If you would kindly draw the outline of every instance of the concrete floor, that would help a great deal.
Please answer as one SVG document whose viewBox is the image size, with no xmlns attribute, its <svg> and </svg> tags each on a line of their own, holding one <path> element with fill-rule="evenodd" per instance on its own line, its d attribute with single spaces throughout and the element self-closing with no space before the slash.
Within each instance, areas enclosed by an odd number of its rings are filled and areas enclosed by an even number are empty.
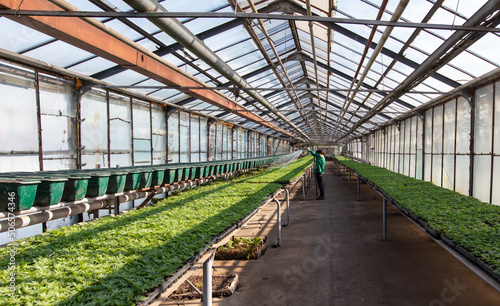
<svg viewBox="0 0 500 306">
<path fill-rule="evenodd" d="M 257 260 L 243 261 L 214 261 L 216 272 L 238 273 L 241 281 L 237 290 L 230 298 L 214 299 L 214 304 L 222 306 L 237 305 L 400 305 L 427 305 L 431 306 L 448 305 L 500 305 L 499 283 L 489 284 L 415 225 L 388 204 L 388 241 L 382 240 L 382 198 L 367 185 L 361 184 L 361 201 L 357 201 L 355 180 L 349 189 L 348 180 L 333 173 L 333 165 L 327 162 L 327 171 L 325 175 L 326 201 L 316 201 L 313 187 L 309 189 L 306 200 L 301 202 L 301 189 L 292 194 L 290 226 L 283 228 L 281 246 L 277 248 L 269 248 L 263 257 Z M 271 242 L 277 240 L 276 221 L 276 205 L 270 202 L 236 235 L 263 234 L 268 235 Z M 168 301 L 164 295 L 155 305 L 200 305 L 200 300 L 186 301 Z"/>
</svg>

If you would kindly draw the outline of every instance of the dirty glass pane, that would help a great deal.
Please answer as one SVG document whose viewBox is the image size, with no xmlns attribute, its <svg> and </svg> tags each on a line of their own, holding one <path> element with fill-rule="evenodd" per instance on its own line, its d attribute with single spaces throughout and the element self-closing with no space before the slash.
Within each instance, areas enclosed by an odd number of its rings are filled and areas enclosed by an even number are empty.
<svg viewBox="0 0 500 306">
<path fill-rule="evenodd" d="M 168 125 L 167 123 L 168 128 L 167 133 L 168 131 L 168 158 L 169 162 L 174 163 L 180 162 L 179 161 L 179 116 L 177 112 L 171 114 L 168 118 Z"/>
<path fill-rule="evenodd" d="M 455 171 L 454 162 L 454 156 L 446 155 L 443 158 L 443 176 L 442 187 L 453 190 L 454 178 L 454 169 Z"/>
<path fill-rule="evenodd" d="M 17 151 L 22 152 L 38 152 L 38 134 L 36 104 L 36 94 L 33 76 L 29 75 L 23 76 L 19 74 L 13 75 L 0 67 L 0 98 L 0 144 L 1 142 L 0 151 L 5 152 Z"/>
<path fill-rule="evenodd" d="M 491 166 L 491 156 L 474 156 L 474 169 L 473 192 L 473 196 L 484 202 L 490 202 Z"/>
<path fill-rule="evenodd" d="M 200 129 L 199 118 L 201 117 L 195 116 L 191 116 L 190 120 L 191 130 L 190 128 L 191 155 L 191 162 L 196 162 L 200 161 Z"/>
<path fill-rule="evenodd" d="M 493 150 L 495 154 L 500 154 L 500 82 L 495 83 L 495 112 L 494 117 L 495 115 L 494 128 L 494 146 Z"/>
<path fill-rule="evenodd" d="M 444 121 L 445 119 L 444 128 L 444 134 L 445 136 L 443 140 L 444 142 L 444 148 L 443 152 L 446 154 L 453 154 L 455 150 L 455 124 L 456 108 L 456 104 L 455 99 L 445 104 L 444 113 Z"/>
<path fill-rule="evenodd" d="M 133 119 L 134 153 L 134 165 L 142 165 L 151 164 L 151 122 L 150 109 L 149 104 L 134 101 L 133 106 Z"/>
<path fill-rule="evenodd" d="M 474 153 L 479 154 L 484 153 L 491 154 L 492 135 L 493 103 L 493 85 L 488 85 L 490 86 L 483 87 L 476 90 L 476 95 L 475 99 L 476 103 L 475 119 L 474 142 Z"/>
<path fill-rule="evenodd" d="M 190 150 L 189 146 L 190 142 L 190 129 L 189 114 L 184 112 L 180 112 L 180 136 L 179 134 L 180 142 L 180 162 L 189 162 L 190 160 Z"/>
<path fill-rule="evenodd" d="M 469 154 L 470 138 L 470 107 L 469 102 L 464 99 L 463 97 L 459 97 L 457 101 L 457 129 L 456 134 L 457 132 L 456 139 L 457 142 L 456 147 L 456 153 L 465 154 Z"/>
<path fill-rule="evenodd" d="M 208 159 L 208 154 L 207 156 L 208 148 L 208 142 L 207 144 L 208 138 L 207 140 L 208 135 L 207 124 L 208 120 L 206 118 L 200 117 L 200 157 L 200 161 L 207 161 Z"/>
<path fill-rule="evenodd" d="M 434 108 L 433 118 L 434 116 L 433 124 L 432 145 L 432 153 L 442 153 L 443 137 L 443 106 L 439 106 Z"/>
<path fill-rule="evenodd" d="M 216 130 L 217 124 L 215 123 L 213 123 L 209 125 L 209 135 L 208 146 L 209 146 L 208 150 L 209 156 L 209 160 L 216 160 L 216 140 L 217 142 L 216 135 Z"/>
<path fill-rule="evenodd" d="M 112 154 L 132 154 L 132 134 L 131 108 L 130 106 L 131 102 L 129 98 L 121 96 L 110 94 L 110 145 Z"/>
<path fill-rule="evenodd" d="M 492 186 L 499 186 L 500 182 L 500 157 L 496 156 L 494 159 L 493 179 Z M 492 203 L 498 205 L 500 205 L 500 188 L 492 188 Z"/>
<path fill-rule="evenodd" d="M 470 161 L 469 156 L 457 155 L 456 158 L 456 162 L 455 191 L 465 195 L 469 195 L 469 169 Z"/>
<path fill-rule="evenodd" d="M 106 96 L 104 92 L 90 91 L 83 96 L 81 102 L 81 117 L 83 121 L 81 124 L 81 140 L 84 147 L 82 154 L 87 155 L 97 155 L 97 156 L 82 158 L 82 162 L 83 164 L 87 163 L 87 167 L 94 168 L 97 163 L 103 167 L 109 167 L 107 156 L 108 149 L 107 144 L 107 109 Z"/>
<path fill-rule="evenodd" d="M 153 164 L 165 164 L 166 162 L 167 134 L 166 117 L 164 108 L 156 105 L 152 105 L 152 132 L 153 154 Z"/>
</svg>

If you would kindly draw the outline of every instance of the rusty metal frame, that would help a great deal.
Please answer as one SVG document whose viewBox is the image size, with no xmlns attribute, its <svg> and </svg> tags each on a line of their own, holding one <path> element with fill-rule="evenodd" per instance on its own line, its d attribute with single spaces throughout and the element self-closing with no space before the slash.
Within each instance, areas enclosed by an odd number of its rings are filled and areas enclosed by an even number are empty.
<svg viewBox="0 0 500 306">
<path fill-rule="evenodd" d="M 38 68 L 34 68 L 35 88 L 36 103 L 37 121 L 37 125 L 38 147 L 39 170 L 42 171 L 44 170 L 43 155 L 43 147 L 42 128 L 42 124 L 41 119 L 42 121 L 41 112 L 40 87 L 39 78 L 39 72 Z"/>
<path fill-rule="evenodd" d="M 107 108 L 106 112 L 107 124 L 107 155 L 108 153 L 107 159 L 108 163 L 108 167 L 111 168 L 111 149 L 110 145 L 111 145 L 110 126 L 110 105 L 109 96 L 110 98 L 109 92 L 110 91 L 106 90 L 106 104 Z"/>
<path fill-rule="evenodd" d="M 131 163 L 133 167 L 135 164 L 135 159 L 134 155 L 135 155 L 134 136 L 134 123 L 133 116 L 134 118 L 133 111 L 133 99 L 134 98 L 130 97 L 130 114 L 131 122 L 130 126 L 131 136 L 131 151 L 132 149 L 131 156 Z"/>
</svg>

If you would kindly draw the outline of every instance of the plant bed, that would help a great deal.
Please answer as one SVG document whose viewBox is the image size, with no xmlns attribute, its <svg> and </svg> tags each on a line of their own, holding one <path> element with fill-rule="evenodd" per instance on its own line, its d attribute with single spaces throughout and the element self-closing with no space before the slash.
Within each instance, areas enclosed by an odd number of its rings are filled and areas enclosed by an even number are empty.
<svg viewBox="0 0 500 306">
<path fill-rule="evenodd" d="M 482 202 L 475 198 L 458 193 L 432 184 L 432 183 L 395 173 L 383 168 L 364 164 L 338 157 L 338 161 L 346 166 L 359 172 L 364 179 L 371 182 L 386 193 L 394 198 L 395 203 L 408 211 L 408 216 L 422 225 L 431 234 L 440 236 L 443 241 L 472 261 L 482 267 L 488 266 L 487 272 L 496 279 L 500 279 L 500 206 Z"/>
<path fill-rule="evenodd" d="M 264 254 L 268 246 L 268 241 L 267 236 L 245 237 L 233 237 L 226 244 L 218 247 L 215 256 L 215 260 L 241 260 L 256 259 Z"/>
<path fill-rule="evenodd" d="M 229 296 L 233 294 L 236 289 L 237 285 L 239 279 L 237 274 L 225 275 L 216 274 L 212 276 L 212 297 L 218 297 Z M 174 300 L 189 300 L 202 298 L 202 294 L 196 292 L 186 280 L 169 296 L 169 299 Z M 188 279 L 199 291 L 203 293 L 203 276 L 195 275 L 191 275 Z"/>
</svg>

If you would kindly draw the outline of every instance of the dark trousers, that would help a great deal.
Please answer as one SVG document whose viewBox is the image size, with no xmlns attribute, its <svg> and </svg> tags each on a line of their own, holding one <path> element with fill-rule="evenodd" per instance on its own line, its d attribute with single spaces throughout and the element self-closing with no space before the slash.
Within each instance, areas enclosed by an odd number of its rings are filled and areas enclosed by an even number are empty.
<svg viewBox="0 0 500 306">
<path fill-rule="evenodd" d="M 323 174 L 317 173 L 315 173 L 315 175 L 318 187 L 320 191 L 320 197 L 324 197 L 324 189 Z"/>
</svg>

